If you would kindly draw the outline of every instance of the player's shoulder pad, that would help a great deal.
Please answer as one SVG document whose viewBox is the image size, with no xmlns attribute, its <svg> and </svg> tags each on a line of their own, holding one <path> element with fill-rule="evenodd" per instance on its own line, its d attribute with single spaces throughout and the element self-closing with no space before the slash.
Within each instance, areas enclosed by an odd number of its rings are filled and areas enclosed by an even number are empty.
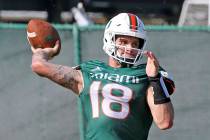
<svg viewBox="0 0 210 140">
<path fill-rule="evenodd" d="M 168 74 L 168 72 L 161 70 L 160 73 L 163 78 L 165 84 L 169 94 L 170 94 L 170 95 L 174 93 L 175 89 L 175 84 L 173 79 L 171 75 Z"/>
</svg>

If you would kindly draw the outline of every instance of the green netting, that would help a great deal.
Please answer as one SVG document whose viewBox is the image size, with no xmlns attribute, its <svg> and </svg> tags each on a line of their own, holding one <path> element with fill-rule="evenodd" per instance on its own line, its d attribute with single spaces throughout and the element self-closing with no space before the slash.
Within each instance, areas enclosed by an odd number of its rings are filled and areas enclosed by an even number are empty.
<svg viewBox="0 0 210 140">
<path fill-rule="evenodd" d="M 45 79 L 38 77 L 34 72 L 33 74 L 30 67 L 31 61 L 31 53 L 29 45 L 26 38 L 26 31 L 23 29 L 17 30 L 9 28 L 0 29 L 0 121 L 0 139 L 9 140 L 64 140 L 71 139 L 79 140 L 79 133 L 77 111 L 76 97 L 69 91 Z M 60 53 L 52 62 L 70 66 L 74 66 L 73 37 L 72 32 L 67 30 L 59 30 L 62 42 L 62 49 Z"/>
<path fill-rule="evenodd" d="M 0 24 L 0 116 L 0 138 L 6 140 L 14 139 L 19 140 L 27 139 L 32 140 L 65 140 L 70 139 L 75 140 L 79 139 L 78 116 L 77 112 L 76 97 L 72 92 L 54 84 L 46 79 L 41 78 L 32 73 L 30 68 L 31 58 L 31 52 L 26 37 L 25 24 Z M 174 127 L 168 131 L 161 131 L 153 126 L 149 135 L 149 139 L 162 140 L 196 140 L 202 138 L 206 140 L 210 138 L 210 113 L 209 109 L 210 103 L 210 88 L 209 84 L 210 78 L 210 66 L 208 61 L 210 60 L 210 38 L 209 27 L 197 27 L 157 26 L 146 26 L 148 33 L 148 49 L 153 51 L 159 59 L 162 66 L 172 74 L 176 83 L 176 92 L 172 97 L 175 110 L 175 118 Z M 102 42 L 104 26 L 99 26 L 79 27 L 75 25 L 55 25 L 59 32 L 62 42 L 62 49 L 60 54 L 52 62 L 70 66 L 92 59 L 98 59 L 103 61 L 107 61 L 107 57 L 102 50 Z"/>
</svg>

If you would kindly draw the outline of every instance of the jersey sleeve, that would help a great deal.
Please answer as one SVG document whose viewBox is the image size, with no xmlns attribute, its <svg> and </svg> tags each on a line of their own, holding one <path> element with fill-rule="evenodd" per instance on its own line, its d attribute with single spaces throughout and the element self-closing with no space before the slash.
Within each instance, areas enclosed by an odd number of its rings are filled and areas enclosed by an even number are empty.
<svg viewBox="0 0 210 140">
<path fill-rule="evenodd" d="M 168 91 L 169 95 L 172 95 L 174 93 L 175 89 L 175 83 L 172 77 L 171 78 L 171 74 L 170 76 L 167 71 L 166 71 L 162 68 L 161 67 L 159 72 L 163 78 L 165 85 Z"/>
<path fill-rule="evenodd" d="M 92 73 L 91 71 L 95 66 L 95 61 L 91 60 L 89 61 L 87 61 L 82 63 L 75 67 L 76 70 L 80 70 L 81 74 L 82 72 L 83 85 L 83 89 L 80 94 L 79 97 L 81 97 L 83 95 L 87 94 L 89 90 L 91 83 L 91 79 L 90 81 Z"/>
</svg>

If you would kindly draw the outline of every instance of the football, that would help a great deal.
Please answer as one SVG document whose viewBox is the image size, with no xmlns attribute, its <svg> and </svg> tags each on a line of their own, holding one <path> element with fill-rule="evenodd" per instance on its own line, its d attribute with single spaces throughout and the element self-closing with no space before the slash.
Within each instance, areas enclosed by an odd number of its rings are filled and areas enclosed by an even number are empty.
<svg viewBox="0 0 210 140">
<path fill-rule="evenodd" d="M 54 47 L 57 40 L 61 43 L 60 37 L 56 29 L 48 22 L 43 20 L 37 19 L 32 19 L 28 22 L 27 27 L 27 38 L 29 42 L 29 44 L 35 48 L 49 48 Z M 60 49 L 59 47 L 59 50 L 57 54 L 56 55 L 59 53 Z M 61 47 L 61 44 L 60 45 Z"/>
</svg>

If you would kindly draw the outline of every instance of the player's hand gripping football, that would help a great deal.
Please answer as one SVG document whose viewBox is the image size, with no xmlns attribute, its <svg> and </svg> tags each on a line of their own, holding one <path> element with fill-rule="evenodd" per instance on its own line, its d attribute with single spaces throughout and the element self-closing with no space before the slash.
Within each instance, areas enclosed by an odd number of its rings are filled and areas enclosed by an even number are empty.
<svg viewBox="0 0 210 140">
<path fill-rule="evenodd" d="M 149 51 L 144 51 L 144 54 L 147 58 L 146 73 L 148 77 L 156 77 L 158 73 L 159 69 L 159 63 L 153 52 Z"/>
<path fill-rule="evenodd" d="M 58 54 L 59 50 L 60 46 L 61 48 L 59 40 L 57 40 L 55 46 L 51 48 L 39 48 L 35 49 L 32 45 L 31 48 L 33 54 L 38 54 L 43 55 L 46 60 L 50 60 L 51 59 L 56 55 Z"/>
</svg>

